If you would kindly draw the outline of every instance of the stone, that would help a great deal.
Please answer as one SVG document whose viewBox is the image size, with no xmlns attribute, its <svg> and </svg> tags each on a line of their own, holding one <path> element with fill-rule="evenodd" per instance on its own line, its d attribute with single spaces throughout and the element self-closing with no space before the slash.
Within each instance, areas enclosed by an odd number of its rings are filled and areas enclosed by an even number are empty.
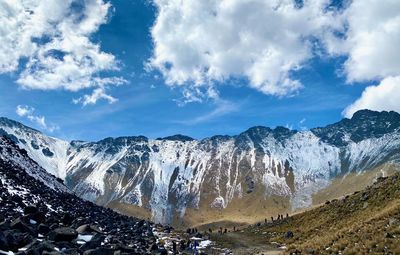
<svg viewBox="0 0 400 255">
<path fill-rule="evenodd" d="M 43 224 L 39 224 L 38 227 L 38 231 L 40 234 L 44 234 L 45 235 L 49 233 L 50 231 L 50 229 L 47 225 Z"/>
<path fill-rule="evenodd" d="M 34 214 L 38 212 L 38 210 L 36 206 L 30 205 L 32 206 L 28 206 L 24 208 L 24 213 L 25 215 L 30 214 Z"/>
<path fill-rule="evenodd" d="M 21 231 L 22 232 L 26 232 L 33 233 L 33 230 L 20 218 L 18 218 L 11 222 L 10 227 L 12 229 L 17 229 Z"/>
<path fill-rule="evenodd" d="M 105 248 L 101 247 L 99 248 L 93 249 L 85 251 L 83 254 L 84 255 L 114 255 L 114 249 L 109 248 Z"/>
<path fill-rule="evenodd" d="M 63 241 L 70 242 L 73 240 L 77 238 L 78 234 L 74 229 L 67 227 L 61 227 L 59 228 L 58 228 L 49 233 L 49 239 L 57 242 L 61 242 Z"/>
</svg>

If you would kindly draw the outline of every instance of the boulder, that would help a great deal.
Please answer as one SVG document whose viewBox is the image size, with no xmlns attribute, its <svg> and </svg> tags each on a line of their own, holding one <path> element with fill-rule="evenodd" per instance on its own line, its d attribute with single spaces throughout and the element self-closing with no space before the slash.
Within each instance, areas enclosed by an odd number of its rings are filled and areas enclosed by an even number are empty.
<svg viewBox="0 0 400 255">
<path fill-rule="evenodd" d="M 62 241 L 70 242 L 73 240 L 77 238 L 78 234 L 74 229 L 67 227 L 59 227 L 61 228 L 56 228 L 56 229 L 49 233 L 49 239 L 58 242 L 64 242 Z"/>
</svg>

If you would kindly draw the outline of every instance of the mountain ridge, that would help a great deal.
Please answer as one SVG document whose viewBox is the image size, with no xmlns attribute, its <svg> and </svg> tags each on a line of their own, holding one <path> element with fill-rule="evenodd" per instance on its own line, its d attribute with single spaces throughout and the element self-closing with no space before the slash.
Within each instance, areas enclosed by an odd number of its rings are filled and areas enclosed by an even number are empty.
<svg viewBox="0 0 400 255">
<path fill-rule="evenodd" d="M 163 137 L 154 138 L 150 138 L 144 135 L 128 135 L 114 137 L 112 136 L 95 141 L 77 140 L 73 139 L 68 142 L 100 142 L 104 140 L 112 139 L 116 140 L 121 139 L 127 139 L 129 140 L 134 139 L 157 140 L 186 141 L 198 141 L 211 140 L 217 138 L 235 138 L 239 136 L 254 131 L 252 130 L 262 129 L 266 131 L 271 132 L 277 135 L 293 134 L 304 131 L 311 131 L 314 133 L 319 134 L 319 130 L 330 129 L 337 126 L 342 127 L 355 122 L 360 125 L 359 121 L 380 121 L 390 119 L 397 121 L 391 131 L 395 128 L 400 128 L 400 113 L 393 111 L 376 111 L 365 109 L 357 111 L 353 114 L 352 118 L 344 118 L 334 123 L 323 126 L 303 130 L 291 129 L 280 125 L 272 127 L 260 125 L 253 126 L 238 134 L 234 135 L 228 135 L 218 134 L 198 139 L 182 134 L 176 134 Z M 3 124 L 5 123 L 14 126 L 40 133 L 44 133 L 43 132 L 7 117 L 0 117 L 0 123 Z"/>
<path fill-rule="evenodd" d="M 111 204 L 132 205 L 151 211 L 153 220 L 165 223 L 180 224 L 187 219 L 189 214 L 204 211 L 211 212 L 229 210 L 233 204 L 242 204 L 243 201 L 259 199 L 260 205 L 257 209 L 261 215 L 275 210 L 268 201 L 272 196 L 283 202 L 281 210 L 287 212 L 312 205 L 312 194 L 330 185 L 332 178 L 349 173 L 360 173 L 388 162 L 400 163 L 400 114 L 393 112 L 377 112 L 365 110 L 356 113 L 352 119 L 345 119 L 325 127 L 302 131 L 292 130 L 282 127 L 271 128 L 259 126 L 253 127 L 235 136 L 224 136 L 218 135 L 198 140 L 182 135 L 169 136 L 162 139 L 150 139 L 144 136 L 134 136 L 111 138 L 106 138 L 97 142 L 65 141 L 47 136 L 33 129 L 25 129 L 18 125 L 14 127 L 0 123 L 0 131 L 14 137 L 19 146 L 27 150 L 29 155 L 49 172 L 63 179 L 69 188 L 81 197 L 105 206 Z"/>
</svg>

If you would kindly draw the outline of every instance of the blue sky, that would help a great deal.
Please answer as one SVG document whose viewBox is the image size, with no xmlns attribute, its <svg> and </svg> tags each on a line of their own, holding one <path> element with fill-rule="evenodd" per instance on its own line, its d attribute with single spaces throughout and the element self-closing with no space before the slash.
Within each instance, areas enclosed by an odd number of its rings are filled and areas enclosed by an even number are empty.
<svg viewBox="0 0 400 255">
<path fill-rule="evenodd" d="M 64 87 L 52 89 L 31 87 L 17 82 L 24 68 L 25 58 L 20 57 L 18 69 L 0 74 L 0 115 L 17 120 L 51 135 L 65 139 L 96 140 L 111 136 L 143 135 L 154 138 L 180 133 L 197 138 L 202 138 L 218 134 L 237 134 L 255 125 L 274 126 L 285 126 L 295 129 L 305 129 L 330 124 L 343 118 L 343 111 L 355 102 L 361 102 L 359 108 L 368 108 L 380 110 L 397 110 L 396 106 L 386 105 L 381 108 L 375 103 L 364 102 L 362 94 L 366 87 L 375 85 L 374 89 L 379 89 L 386 77 L 382 75 L 365 75 L 365 80 L 345 69 L 352 55 L 352 49 L 346 49 L 341 52 L 329 54 L 315 52 L 301 60 L 301 68 L 292 68 L 289 73 L 290 79 L 301 81 L 301 88 L 289 93 L 278 94 L 269 92 L 269 87 L 250 86 L 253 77 L 235 73 L 230 76 L 224 75 L 223 79 L 217 78 L 198 87 L 208 89 L 211 83 L 218 96 L 201 96 L 201 102 L 182 103 L 186 100 L 185 89 L 192 91 L 194 82 L 189 79 L 182 82 L 168 82 L 168 75 L 173 75 L 154 67 L 149 71 L 146 64 L 154 56 L 156 33 L 151 34 L 151 30 L 156 22 L 162 22 L 156 9 L 162 10 L 162 4 L 143 0 L 135 1 L 112 1 L 107 14 L 107 21 L 88 37 L 92 43 L 99 46 L 101 51 L 115 56 L 119 70 L 106 70 L 100 74 L 122 77 L 124 84 L 117 86 L 107 86 L 107 94 L 118 100 L 112 103 L 108 100 L 98 100 L 93 104 L 72 103 L 74 99 L 81 98 L 93 92 L 93 87 L 77 89 L 73 91 Z M 30 116 L 45 117 L 46 125 L 42 125 L 32 118 L 26 118 Z M 16 112 L 17 106 L 28 107 L 30 114 Z M 350 77 L 357 77 L 349 82 Z M 392 77 L 397 73 L 389 73 Z M 329 50 L 327 45 L 324 52 Z M 265 71 L 268 76 L 268 67 Z"/>
</svg>

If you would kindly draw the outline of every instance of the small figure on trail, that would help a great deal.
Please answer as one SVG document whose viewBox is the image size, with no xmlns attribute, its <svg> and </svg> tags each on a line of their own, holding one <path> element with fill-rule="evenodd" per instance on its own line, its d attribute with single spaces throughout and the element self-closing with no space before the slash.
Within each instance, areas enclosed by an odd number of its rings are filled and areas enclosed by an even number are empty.
<svg viewBox="0 0 400 255">
<path fill-rule="evenodd" d="M 236 227 L 234 225 L 233 229 L 234 233 L 236 231 Z"/>
<path fill-rule="evenodd" d="M 209 229 L 209 233 L 212 233 L 212 229 L 210 227 Z"/>
<path fill-rule="evenodd" d="M 273 216 L 271 216 L 271 220 L 273 223 L 274 219 Z"/>
<path fill-rule="evenodd" d="M 287 232 L 285 237 L 288 238 L 293 238 L 294 236 L 293 232 L 291 231 L 289 231 Z"/>
<path fill-rule="evenodd" d="M 187 246 L 186 245 L 184 240 L 181 240 L 180 243 L 180 249 L 181 251 L 185 250 Z"/>
<path fill-rule="evenodd" d="M 173 241 L 172 245 L 173 243 L 173 253 L 176 254 L 177 254 L 177 246 L 175 241 Z"/>
<path fill-rule="evenodd" d="M 286 218 L 289 218 L 289 214 L 287 212 L 286 214 Z"/>
<path fill-rule="evenodd" d="M 224 234 L 228 233 L 227 232 L 227 228 L 224 229 Z"/>
<path fill-rule="evenodd" d="M 264 222 L 267 223 L 267 219 L 265 218 Z"/>
</svg>

